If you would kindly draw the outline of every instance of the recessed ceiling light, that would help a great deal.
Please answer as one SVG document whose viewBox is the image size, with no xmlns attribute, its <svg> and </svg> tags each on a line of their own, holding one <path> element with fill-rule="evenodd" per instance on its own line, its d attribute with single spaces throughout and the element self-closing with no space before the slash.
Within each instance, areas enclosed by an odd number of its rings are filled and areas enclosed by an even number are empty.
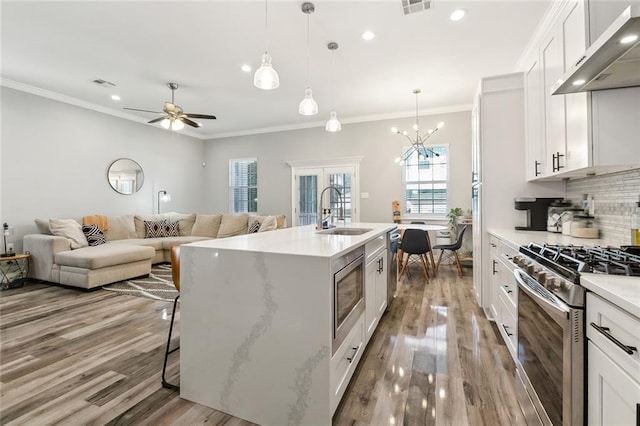
<svg viewBox="0 0 640 426">
<path fill-rule="evenodd" d="M 251 71 L 251 67 L 249 65 L 245 64 L 241 66 L 241 69 L 242 71 L 247 73 Z"/>
<path fill-rule="evenodd" d="M 111 99 L 115 101 L 120 101 L 121 99 L 119 95 L 115 94 L 113 94 L 112 96 L 111 94 Z"/>
<path fill-rule="evenodd" d="M 579 86 L 585 83 L 585 80 L 583 79 L 578 79 L 580 80 L 576 80 L 571 83 L 575 86 Z"/>
<path fill-rule="evenodd" d="M 371 31 L 365 31 L 362 35 L 362 37 L 363 39 L 368 41 L 373 39 L 375 37 L 375 33 L 374 33 Z"/>
<path fill-rule="evenodd" d="M 620 41 L 620 43 L 625 44 L 629 44 L 636 41 L 638 38 L 638 36 L 634 34 L 635 35 L 630 35 L 623 37 Z"/>
<path fill-rule="evenodd" d="M 466 12 L 464 9 L 457 9 L 451 13 L 450 18 L 452 21 L 456 21 L 460 20 L 465 16 Z"/>
</svg>

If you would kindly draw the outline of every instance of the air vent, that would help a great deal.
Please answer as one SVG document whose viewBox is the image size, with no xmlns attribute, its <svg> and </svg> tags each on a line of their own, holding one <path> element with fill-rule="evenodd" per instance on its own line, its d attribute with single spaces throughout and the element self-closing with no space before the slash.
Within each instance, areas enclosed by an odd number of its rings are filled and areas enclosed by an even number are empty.
<svg viewBox="0 0 640 426">
<path fill-rule="evenodd" d="M 96 79 L 92 81 L 94 83 L 101 86 L 106 87 L 115 87 L 116 85 L 116 84 L 106 80 L 102 79 Z"/>
<path fill-rule="evenodd" d="M 405 15 L 419 12 L 425 10 L 431 9 L 432 0 L 401 0 L 403 9 Z"/>
</svg>

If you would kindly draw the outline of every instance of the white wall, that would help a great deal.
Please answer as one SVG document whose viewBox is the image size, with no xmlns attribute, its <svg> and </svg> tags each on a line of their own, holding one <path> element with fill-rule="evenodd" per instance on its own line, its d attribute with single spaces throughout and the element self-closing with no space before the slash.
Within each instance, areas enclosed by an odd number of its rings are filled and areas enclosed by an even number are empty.
<svg viewBox="0 0 640 426">
<path fill-rule="evenodd" d="M 343 131 L 336 133 L 328 133 L 322 128 L 316 128 L 210 140 L 205 142 L 205 210 L 210 211 L 228 211 L 228 161 L 233 158 L 258 157 L 258 209 L 261 214 L 285 213 L 289 217 L 291 210 L 291 169 L 285 162 L 293 160 L 319 160 L 358 156 L 363 156 L 360 166 L 360 191 L 369 193 L 369 199 L 361 199 L 361 221 L 391 222 L 391 201 L 403 199 L 401 168 L 392 161 L 401 154 L 408 141 L 390 130 L 393 126 L 410 131 L 415 118 L 405 118 L 343 125 Z M 451 164 L 450 173 L 450 207 L 470 208 L 471 154 L 471 116 L 469 111 L 420 117 L 420 126 L 424 128 L 435 127 L 439 121 L 445 121 L 445 126 L 429 140 L 434 143 L 449 143 Z"/>
<path fill-rule="evenodd" d="M 36 231 L 33 219 L 54 217 L 78 219 L 85 215 L 94 214 L 115 215 L 137 213 L 151 213 L 155 210 L 157 190 L 167 190 L 172 196 L 172 201 L 162 205 L 163 211 L 202 212 L 204 204 L 202 200 L 203 170 L 202 166 L 204 142 L 199 139 L 169 132 L 162 129 L 122 119 L 30 94 L 3 87 L 0 92 L 2 120 L 0 171 L 0 220 L 14 227 L 15 235 L 11 238 L 18 252 L 22 247 L 22 235 Z M 108 183 L 106 175 L 111 162 L 122 157 L 134 159 L 142 166 L 145 174 L 144 185 L 138 193 L 131 195 L 122 195 L 115 192 Z"/>
</svg>

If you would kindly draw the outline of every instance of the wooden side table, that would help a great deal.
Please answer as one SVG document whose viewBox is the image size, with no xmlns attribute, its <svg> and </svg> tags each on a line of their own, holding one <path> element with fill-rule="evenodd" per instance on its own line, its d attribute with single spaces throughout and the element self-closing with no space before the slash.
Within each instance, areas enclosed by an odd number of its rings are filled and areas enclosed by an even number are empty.
<svg viewBox="0 0 640 426">
<path fill-rule="evenodd" d="M 29 263 L 30 254 L 17 254 L 5 257 L 0 257 L 0 289 L 4 290 L 7 289 L 19 287 L 23 285 L 27 276 Z"/>
</svg>

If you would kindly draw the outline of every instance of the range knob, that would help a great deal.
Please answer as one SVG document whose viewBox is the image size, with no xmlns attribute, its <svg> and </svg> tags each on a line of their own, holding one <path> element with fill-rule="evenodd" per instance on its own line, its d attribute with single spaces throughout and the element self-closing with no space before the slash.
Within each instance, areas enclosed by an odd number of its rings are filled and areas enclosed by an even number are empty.
<svg viewBox="0 0 640 426">
<path fill-rule="evenodd" d="M 539 283 L 544 285 L 547 279 L 547 273 L 542 271 L 539 271 L 537 275 L 537 280 Z"/>
<path fill-rule="evenodd" d="M 553 277 L 549 277 L 545 280 L 544 284 L 547 289 L 552 290 L 559 290 L 561 287 L 561 280 L 559 280 Z"/>
<path fill-rule="evenodd" d="M 537 269 L 533 264 L 528 264 L 530 265 L 526 265 L 527 272 L 530 276 L 534 276 L 538 271 L 538 267 Z"/>
</svg>

